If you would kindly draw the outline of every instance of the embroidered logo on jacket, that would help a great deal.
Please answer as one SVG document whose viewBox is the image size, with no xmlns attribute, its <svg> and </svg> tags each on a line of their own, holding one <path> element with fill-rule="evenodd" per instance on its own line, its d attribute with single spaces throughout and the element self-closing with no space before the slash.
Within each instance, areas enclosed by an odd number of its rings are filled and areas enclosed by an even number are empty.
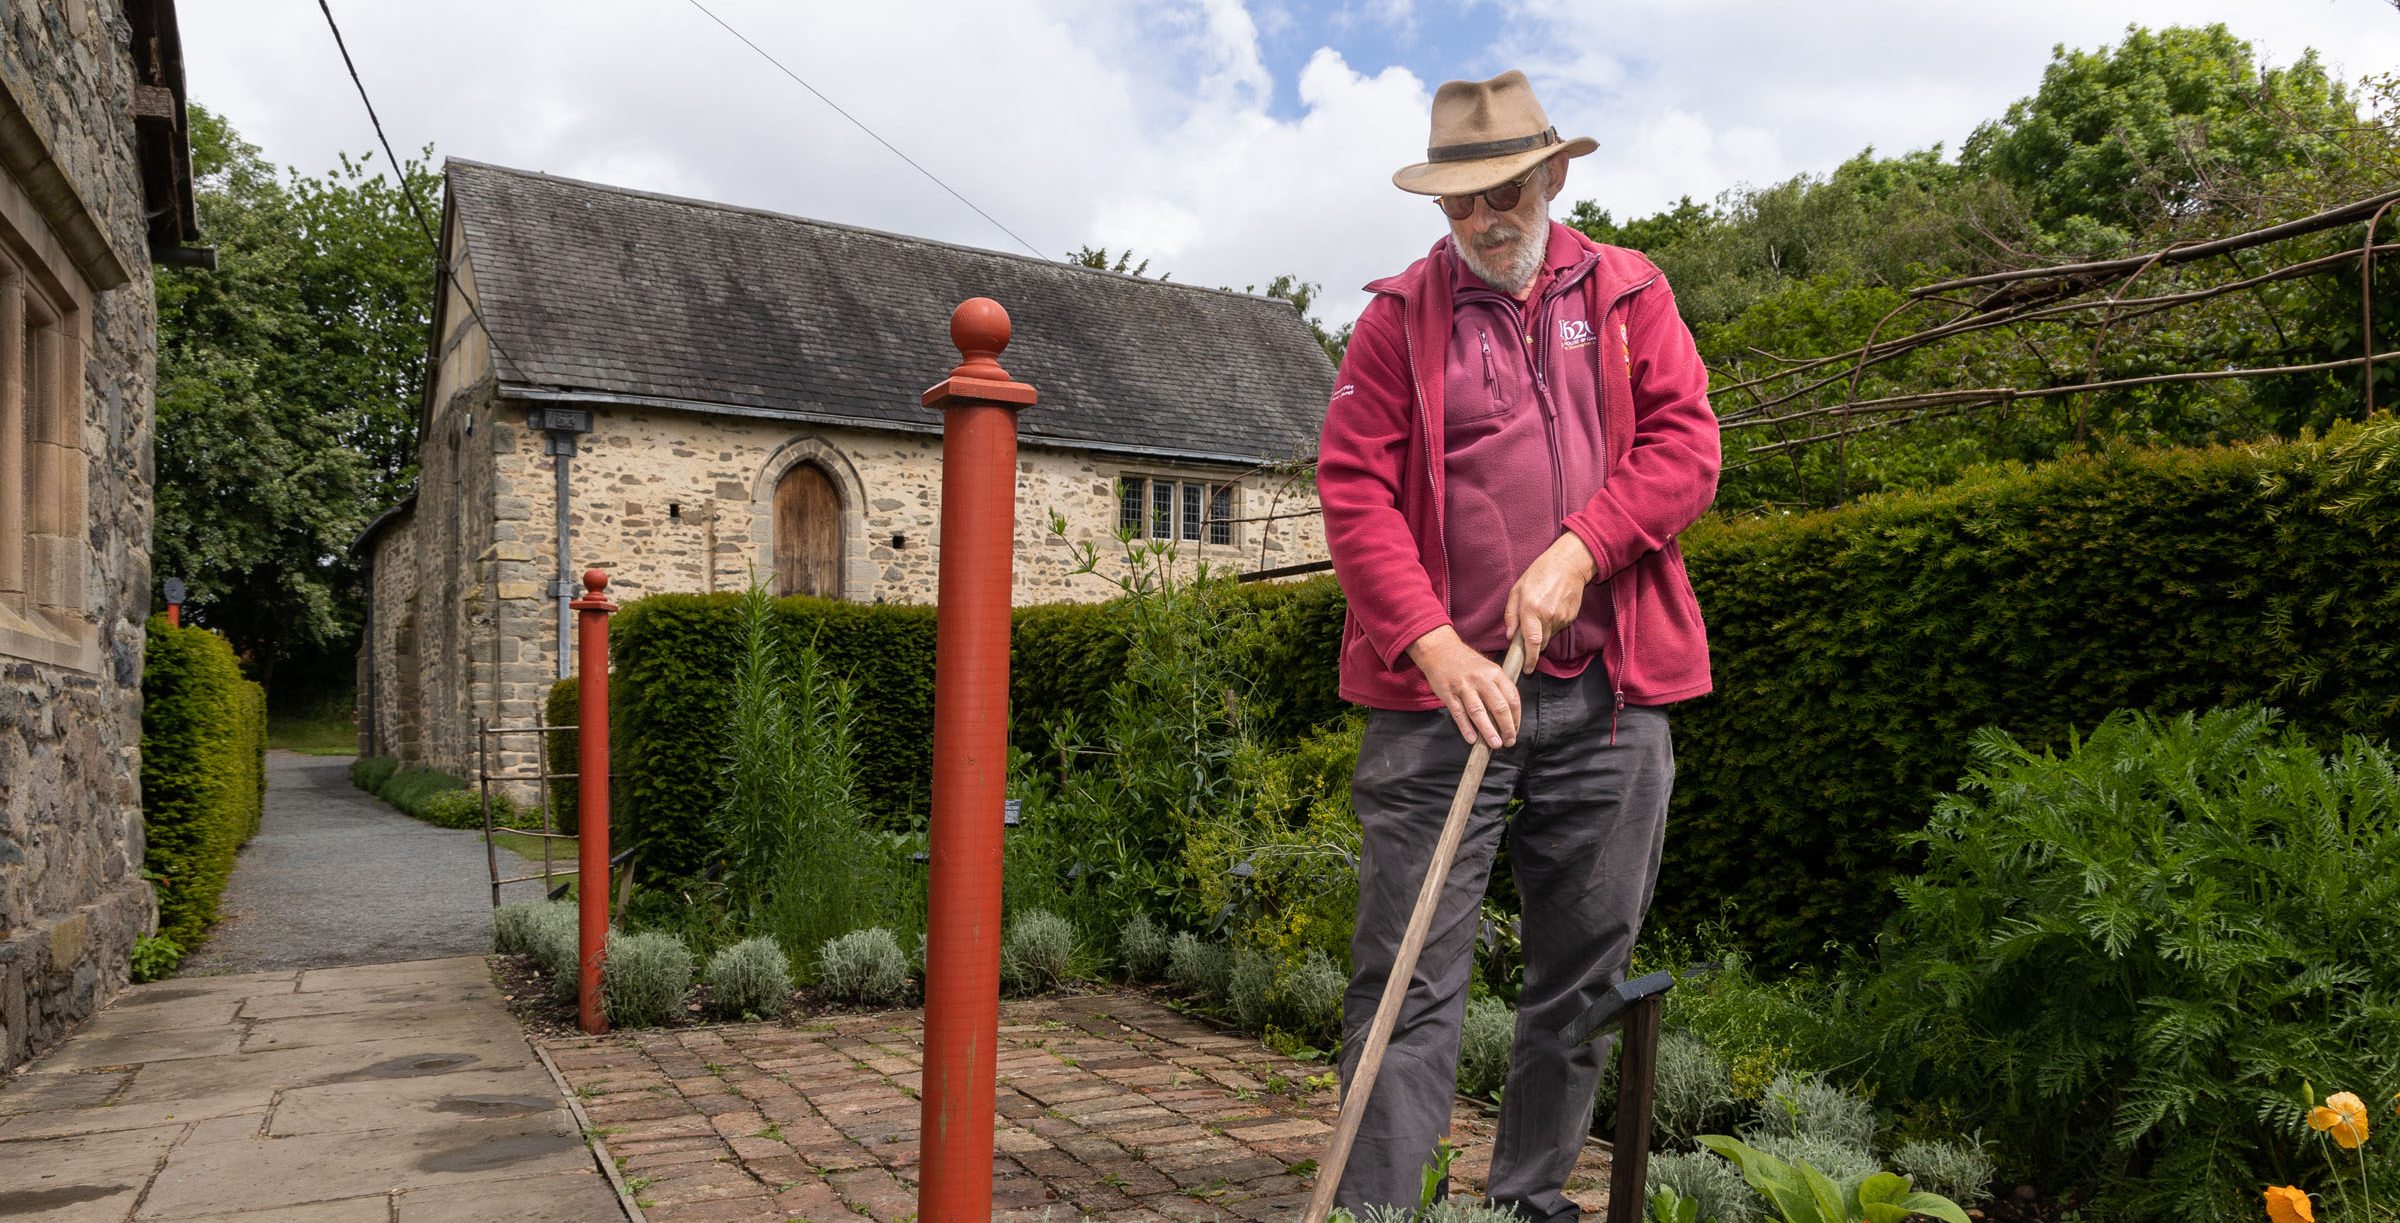
<svg viewBox="0 0 2400 1223">
<path fill-rule="evenodd" d="M 1590 321 L 1581 319 L 1563 319 L 1559 321 L 1560 341 L 1565 349 L 1571 350 L 1586 346 L 1594 342 L 1596 337 Z"/>
</svg>

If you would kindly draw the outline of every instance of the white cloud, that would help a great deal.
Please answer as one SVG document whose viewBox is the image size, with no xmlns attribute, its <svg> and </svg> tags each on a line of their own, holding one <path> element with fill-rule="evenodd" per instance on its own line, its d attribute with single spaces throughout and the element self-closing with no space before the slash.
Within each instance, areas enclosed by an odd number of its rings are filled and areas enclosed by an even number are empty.
<svg viewBox="0 0 2400 1223">
<path fill-rule="evenodd" d="M 1134 250 L 1185 283 L 1245 285 L 1288 271 L 1325 285 L 1324 315 L 1337 323 L 1364 305 L 1357 286 L 1416 257 L 1442 232 L 1438 212 L 1388 185 L 1391 171 L 1422 155 L 1431 83 L 1404 68 L 1317 51 L 1290 82 L 1273 81 L 1260 51 L 1260 30 L 1334 43 L 1365 22 L 1450 56 L 1448 75 L 1483 76 L 1511 62 L 1527 67 L 1561 130 L 1600 138 L 1602 151 L 1577 163 L 1568 198 L 1595 198 L 1621 216 L 1832 166 L 1870 143 L 1888 152 L 1959 139 L 2037 83 L 2052 44 L 2111 44 L 2126 25 L 2225 20 L 2278 63 L 2316 45 L 2349 77 L 2400 63 L 2400 18 L 2384 0 L 2029 0 L 2005 6 L 1834 0 L 1807 6 L 1728 0 L 1639 5 L 1598 0 L 1448 0 L 1448 9 L 1396 0 L 1032 0 L 1000 6 L 956 0 L 850 5 L 706 0 L 714 9 L 859 118 L 1050 257 L 1087 243 Z M 440 152 L 1008 250 L 1018 246 L 685 4 L 666 0 L 417 0 L 407 5 L 336 0 L 335 7 L 395 144 L 406 153 L 431 140 Z M 180 7 L 192 97 L 225 113 L 275 160 L 316 171 L 373 139 L 313 5 L 187 0 Z M 1299 108 L 1270 109 L 1278 84 L 1294 90 Z M 1443 23 L 1491 35 L 1458 39 Z"/>
</svg>

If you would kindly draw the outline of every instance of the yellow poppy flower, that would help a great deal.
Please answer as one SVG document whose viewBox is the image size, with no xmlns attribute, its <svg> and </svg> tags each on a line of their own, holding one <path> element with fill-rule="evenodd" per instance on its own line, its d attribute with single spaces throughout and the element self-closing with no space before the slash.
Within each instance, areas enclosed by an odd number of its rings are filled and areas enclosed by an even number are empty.
<svg viewBox="0 0 2400 1223">
<path fill-rule="evenodd" d="M 2314 1223 L 2313 1206 L 2308 1195 L 2294 1186 L 2269 1187 L 2264 1192 L 2266 1210 L 2270 1223 Z"/>
<path fill-rule="evenodd" d="M 2356 1149 L 2369 1138 L 2368 1114 L 2364 1103 L 2354 1092 L 2338 1092 L 2328 1097 L 2325 1104 L 2311 1110 L 2307 1123 L 2315 1130 L 2329 1133 L 2336 1143 L 2344 1149 Z"/>
</svg>

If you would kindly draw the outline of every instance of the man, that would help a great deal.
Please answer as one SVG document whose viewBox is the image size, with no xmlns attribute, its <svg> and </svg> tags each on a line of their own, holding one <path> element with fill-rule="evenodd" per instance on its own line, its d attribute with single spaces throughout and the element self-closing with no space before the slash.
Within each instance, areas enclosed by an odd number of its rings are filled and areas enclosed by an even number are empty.
<svg viewBox="0 0 2400 1223">
<path fill-rule="evenodd" d="M 1349 606 L 1340 662 L 1341 694 L 1371 710 L 1352 790 L 1365 838 L 1341 1070 L 1348 1083 L 1470 747 L 1478 738 L 1495 750 L 1340 1185 L 1341 1205 L 1411 1205 L 1448 1122 L 1481 893 L 1504 835 L 1522 904 L 1525 980 L 1487 1191 L 1493 1202 L 1533 1221 L 1581 1217 L 1561 1191 L 1589 1130 L 1604 1046 L 1567 1047 L 1557 1031 L 1622 978 L 1655 882 L 1674 765 L 1664 706 L 1710 690 L 1705 632 L 1674 538 L 1710 505 L 1720 460 L 1704 367 L 1659 270 L 1639 253 L 1595 243 L 1548 217 L 1572 159 L 1598 147 L 1589 137 L 1561 142 L 1520 71 L 1481 82 L 1447 82 L 1435 94 L 1427 160 L 1393 175 L 1401 190 L 1437 197 L 1450 233 L 1403 273 L 1366 286 L 1376 295 L 1357 324 L 1323 426 L 1318 478 L 1330 548 Z M 1528 677 L 1512 686 L 1496 661 L 1520 632 L 1528 645 Z"/>
</svg>

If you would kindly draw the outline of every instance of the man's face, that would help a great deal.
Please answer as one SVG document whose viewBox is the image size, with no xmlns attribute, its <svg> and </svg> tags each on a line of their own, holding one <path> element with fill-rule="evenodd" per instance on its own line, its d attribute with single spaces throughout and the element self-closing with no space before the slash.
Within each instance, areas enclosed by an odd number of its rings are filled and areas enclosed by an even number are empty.
<svg viewBox="0 0 2400 1223">
<path fill-rule="evenodd" d="M 1563 184 L 1564 157 L 1555 157 L 1535 168 L 1515 207 L 1504 213 L 1497 212 L 1478 194 L 1474 209 L 1464 220 L 1448 220 L 1454 241 L 1470 270 L 1498 290 L 1513 296 L 1522 293 L 1531 282 L 1546 253 L 1549 203 Z"/>
</svg>

